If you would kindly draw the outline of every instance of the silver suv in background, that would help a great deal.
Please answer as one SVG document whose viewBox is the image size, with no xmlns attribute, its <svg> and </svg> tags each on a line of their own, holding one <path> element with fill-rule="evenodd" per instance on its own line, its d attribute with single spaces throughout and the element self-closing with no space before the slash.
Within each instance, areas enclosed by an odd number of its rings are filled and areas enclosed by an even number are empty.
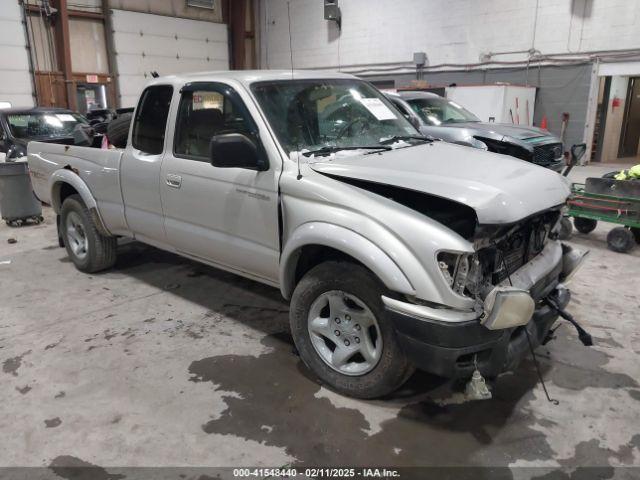
<svg viewBox="0 0 640 480">
<path fill-rule="evenodd" d="M 453 143 L 469 146 L 515 157 L 560 172 L 565 165 L 563 144 L 559 138 L 540 128 L 520 125 L 483 122 L 472 113 L 454 102 L 433 93 L 418 91 L 405 91 L 396 93 L 387 92 L 386 95 L 403 114 L 409 120 L 424 134 Z"/>
</svg>

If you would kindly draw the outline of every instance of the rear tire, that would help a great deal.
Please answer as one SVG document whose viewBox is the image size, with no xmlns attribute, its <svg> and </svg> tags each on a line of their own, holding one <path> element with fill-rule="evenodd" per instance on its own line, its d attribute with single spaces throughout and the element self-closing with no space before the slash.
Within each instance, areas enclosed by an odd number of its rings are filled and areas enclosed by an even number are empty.
<svg viewBox="0 0 640 480">
<path fill-rule="evenodd" d="M 86 206 L 79 195 L 71 195 L 64 200 L 61 210 L 61 220 L 60 224 L 66 250 L 70 258 L 78 270 L 88 273 L 92 273 L 109 268 L 114 265 L 116 260 L 117 238 L 104 236 L 97 229 Z"/>
<path fill-rule="evenodd" d="M 290 319 L 292 335 L 301 358 L 308 368 L 324 383 L 334 390 L 349 396 L 360 398 L 374 398 L 386 395 L 394 391 L 408 379 L 415 369 L 405 356 L 397 341 L 395 329 L 386 316 L 381 296 L 386 289 L 376 277 L 362 266 L 347 262 L 328 261 L 311 269 L 296 286 L 291 300 Z M 325 322 L 322 327 L 324 333 L 316 333 L 315 320 Z"/>
<path fill-rule="evenodd" d="M 627 253 L 634 248 L 636 242 L 633 234 L 630 229 L 623 227 L 615 227 L 607 234 L 607 243 L 609 248 L 613 251 L 620 253 Z"/>
<path fill-rule="evenodd" d="M 112 120 L 107 126 L 107 136 L 110 143 L 118 148 L 125 148 L 127 144 L 128 135 L 133 113 L 125 113 Z"/>
<path fill-rule="evenodd" d="M 592 219 L 578 217 L 574 217 L 573 221 L 575 228 L 580 232 L 584 234 L 588 234 L 595 229 L 597 225 L 597 221 Z"/>
</svg>

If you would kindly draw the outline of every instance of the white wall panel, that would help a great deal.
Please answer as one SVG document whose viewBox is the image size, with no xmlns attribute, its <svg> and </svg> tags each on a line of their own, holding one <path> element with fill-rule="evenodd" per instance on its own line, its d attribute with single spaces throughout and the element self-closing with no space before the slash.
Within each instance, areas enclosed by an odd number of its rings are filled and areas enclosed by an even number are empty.
<svg viewBox="0 0 640 480">
<path fill-rule="evenodd" d="M 123 107 L 134 106 L 140 92 L 150 78 L 149 73 L 154 70 L 163 75 L 199 71 L 229 69 L 227 26 L 224 24 L 119 10 L 112 10 L 113 37 L 120 92 L 120 103 Z"/>
<path fill-rule="evenodd" d="M 102 21 L 98 20 L 81 18 L 69 18 L 71 61 L 74 72 L 109 73 L 109 69 L 105 39 L 104 25 Z M 86 47 L 91 44 L 91 48 Z"/>
<path fill-rule="evenodd" d="M 345 68 L 407 63 L 411 65 L 413 51 L 426 51 L 431 65 L 450 64 L 464 65 L 478 63 L 481 53 L 536 49 L 547 54 L 640 48 L 640 2 L 625 0 L 499 0 L 488 1 L 468 0 L 347 0 L 339 2 L 342 13 L 342 32 L 339 36 L 333 23 L 324 20 L 322 0 L 260 0 L 262 64 L 265 68 L 290 68 L 290 60 L 287 3 L 290 9 L 294 65 L 300 68 L 337 68 L 339 63 Z M 501 56 L 497 60 L 519 60 L 527 57 L 523 55 Z"/>
<path fill-rule="evenodd" d="M 33 106 L 33 90 L 29 66 L 28 53 L 26 48 L 25 33 L 22 23 L 20 7 L 17 0 L 2 0 L 0 4 L 0 101 L 8 101 L 14 106 Z"/>
<path fill-rule="evenodd" d="M 222 22 L 222 17 L 221 0 L 215 0 L 213 9 L 189 7 L 185 0 L 109 0 L 110 7 L 116 9 L 161 15 L 173 17 L 188 18 L 198 20 L 216 22 Z M 81 0 L 85 2 L 96 2 L 100 3 L 101 0 Z"/>
</svg>

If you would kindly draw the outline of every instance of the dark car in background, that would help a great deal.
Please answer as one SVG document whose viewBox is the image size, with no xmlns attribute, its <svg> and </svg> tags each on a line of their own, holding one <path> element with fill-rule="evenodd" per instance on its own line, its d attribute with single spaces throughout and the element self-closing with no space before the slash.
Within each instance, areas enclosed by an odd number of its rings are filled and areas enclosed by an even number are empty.
<svg viewBox="0 0 640 480">
<path fill-rule="evenodd" d="M 34 108 L 13 108 L 0 110 L 0 161 L 14 161 L 18 158 L 26 156 L 28 142 L 34 140 L 44 142 L 68 144 L 78 144 L 78 130 L 87 131 L 91 128 L 87 120 L 82 115 L 67 109 L 44 107 Z"/>
<path fill-rule="evenodd" d="M 406 91 L 395 93 L 387 92 L 386 95 L 403 114 L 409 120 L 424 134 L 450 142 L 508 155 L 560 172 L 565 165 L 564 149 L 561 140 L 547 131 L 536 127 L 501 123 L 483 122 L 472 113 L 455 103 L 434 93 L 418 91 Z"/>
</svg>

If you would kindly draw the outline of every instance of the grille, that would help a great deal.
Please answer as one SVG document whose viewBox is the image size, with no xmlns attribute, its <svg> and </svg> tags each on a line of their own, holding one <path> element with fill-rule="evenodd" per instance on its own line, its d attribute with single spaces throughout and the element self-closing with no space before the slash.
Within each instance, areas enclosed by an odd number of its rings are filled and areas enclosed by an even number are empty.
<svg viewBox="0 0 640 480">
<path fill-rule="evenodd" d="M 525 254 L 526 244 L 524 238 L 521 234 L 517 234 L 509 238 L 509 244 L 501 249 L 497 252 L 496 265 L 496 269 L 493 275 L 493 284 L 499 283 L 506 279 L 508 275 L 512 274 L 524 265 L 526 256 Z M 503 256 L 507 269 L 504 268 L 502 261 Z"/>
<path fill-rule="evenodd" d="M 561 143 L 554 143 L 550 144 L 542 145 L 534 147 L 533 154 L 533 159 L 534 163 L 543 164 L 554 163 L 561 159 L 563 155 L 563 147 Z"/>
<path fill-rule="evenodd" d="M 522 246 L 518 247 L 506 252 L 504 256 L 507 266 L 509 273 L 513 273 L 522 266 L 523 266 L 525 262 L 524 247 L 524 243 Z"/>
<path fill-rule="evenodd" d="M 489 284 L 495 285 L 504 281 L 527 263 L 537 256 L 544 248 L 552 228 L 557 222 L 560 216 L 560 209 L 556 208 L 526 219 L 517 224 L 500 228 L 488 234 L 484 241 L 485 246 L 477 251 L 477 262 L 480 274 L 478 278 L 475 291 L 479 291 Z"/>
<path fill-rule="evenodd" d="M 494 284 L 499 283 L 506 279 L 508 275 L 512 274 L 540 253 L 543 249 L 552 226 L 558 218 L 558 212 L 550 212 L 534 218 L 524 224 L 507 238 L 501 241 L 495 254 L 493 276 L 492 280 Z M 502 260 L 504 256 L 504 265 Z"/>
</svg>

